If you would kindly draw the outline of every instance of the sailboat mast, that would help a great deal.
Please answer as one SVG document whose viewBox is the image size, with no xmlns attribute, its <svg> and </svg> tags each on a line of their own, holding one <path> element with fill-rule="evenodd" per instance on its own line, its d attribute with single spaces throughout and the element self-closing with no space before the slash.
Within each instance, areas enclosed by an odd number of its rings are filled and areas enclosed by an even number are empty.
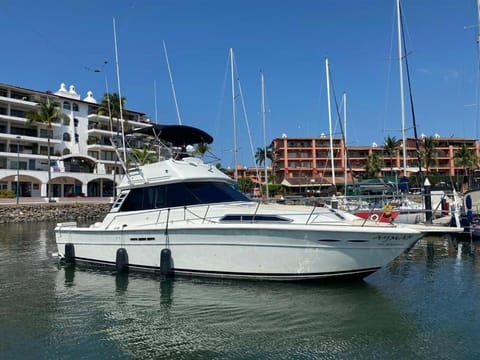
<svg viewBox="0 0 480 360">
<path fill-rule="evenodd" d="M 336 186 L 335 177 L 335 169 L 333 147 L 332 121 L 331 111 L 330 88 L 330 75 L 328 58 L 326 58 L 325 61 L 326 72 L 327 94 L 328 115 L 329 123 L 330 148 L 331 165 L 332 177 L 332 182 L 334 186 Z"/>
<path fill-rule="evenodd" d="M 126 152 L 125 133 L 124 129 L 123 108 L 121 91 L 120 78 L 119 64 L 118 57 L 118 53 L 117 40 L 116 33 L 115 18 L 113 18 L 114 41 L 115 49 L 115 55 L 116 69 L 118 89 L 119 100 L 120 120 L 122 133 L 123 155 L 123 163 L 126 164 L 127 159 Z"/>
<path fill-rule="evenodd" d="M 478 138 L 479 136 L 478 132 L 479 124 L 478 124 L 480 116 L 480 79 L 480 0 L 477 0 L 477 14 L 478 18 L 477 31 L 477 67 L 476 82 L 477 80 L 476 89 L 476 104 L 475 125 L 475 138 Z"/>
<path fill-rule="evenodd" d="M 155 124 L 158 124 L 158 117 L 157 100 L 157 95 L 156 80 L 154 80 L 154 98 L 155 116 Z"/>
<path fill-rule="evenodd" d="M 347 172 L 348 167 L 347 166 L 348 162 L 347 143 L 347 108 L 346 103 L 347 99 L 345 91 L 343 94 L 343 103 L 344 123 L 344 162 L 345 160 L 344 167 L 344 193 L 346 196 L 347 183 L 348 179 Z"/>
<path fill-rule="evenodd" d="M 406 176 L 407 166 L 407 150 L 405 120 L 405 109 L 404 90 L 404 86 L 403 79 L 404 81 L 403 70 L 403 61 L 402 38 L 402 32 L 401 13 L 400 0 L 397 0 L 396 4 L 397 12 L 397 21 L 398 43 L 399 72 L 400 82 L 400 92 L 401 112 L 402 140 L 403 144 L 402 149 L 404 176 Z"/>
<path fill-rule="evenodd" d="M 267 156 L 266 135 L 266 121 L 265 100 L 265 94 L 264 79 L 264 75 L 262 71 L 261 74 L 261 86 L 262 114 L 263 131 L 264 151 L 264 175 L 265 179 L 266 195 L 266 199 L 270 198 L 269 197 L 268 177 L 267 162 Z"/>
<path fill-rule="evenodd" d="M 237 141 L 236 118 L 236 113 L 235 102 L 236 98 L 235 91 L 234 66 L 234 59 L 233 48 L 230 48 L 230 55 L 231 77 L 232 100 L 233 131 L 234 143 L 234 177 L 235 181 L 238 181 L 237 156 Z"/>
</svg>

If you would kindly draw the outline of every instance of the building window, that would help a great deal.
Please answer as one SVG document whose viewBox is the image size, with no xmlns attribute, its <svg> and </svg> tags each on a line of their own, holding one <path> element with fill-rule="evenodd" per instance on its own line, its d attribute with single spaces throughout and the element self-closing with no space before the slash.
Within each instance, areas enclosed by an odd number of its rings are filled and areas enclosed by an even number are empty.
<svg viewBox="0 0 480 360">
<path fill-rule="evenodd" d="M 75 133 L 74 137 L 75 135 L 75 143 L 79 143 L 79 137 L 78 133 Z"/>
<path fill-rule="evenodd" d="M 67 148 L 66 147 L 63 151 L 63 155 L 66 156 L 64 155 L 69 155 L 70 154 L 70 150 Z"/>
<path fill-rule="evenodd" d="M 73 111 L 79 111 L 79 108 L 77 103 L 73 103 L 72 105 L 73 109 Z"/>
<path fill-rule="evenodd" d="M 16 117 L 24 118 L 25 116 L 25 111 L 20 110 L 16 109 L 11 109 L 10 115 Z"/>
<path fill-rule="evenodd" d="M 69 133 L 67 132 L 66 131 L 63 135 L 63 141 L 71 142 L 69 141 L 71 141 L 71 137 Z"/>
<path fill-rule="evenodd" d="M 53 130 L 44 129 L 40 129 L 40 137 L 45 138 L 53 138 Z"/>
<path fill-rule="evenodd" d="M 74 118 L 74 126 L 77 127 L 79 122 L 80 121 L 76 118 Z"/>
<path fill-rule="evenodd" d="M 88 151 L 88 156 L 93 157 L 93 158 L 98 159 L 99 157 L 98 152 L 96 151 Z"/>
<path fill-rule="evenodd" d="M 63 104 L 63 109 L 67 110 L 71 110 L 71 106 L 70 102 L 66 101 L 64 101 Z"/>
</svg>

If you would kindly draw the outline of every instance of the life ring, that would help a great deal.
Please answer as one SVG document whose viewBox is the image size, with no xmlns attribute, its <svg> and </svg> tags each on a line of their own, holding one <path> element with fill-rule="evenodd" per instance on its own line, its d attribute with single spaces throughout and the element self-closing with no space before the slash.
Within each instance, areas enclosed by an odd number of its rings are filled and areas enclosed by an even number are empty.
<svg viewBox="0 0 480 360">
<path fill-rule="evenodd" d="M 369 217 L 370 220 L 374 221 L 378 221 L 379 217 L 379 215 L 375 213 L 373 215 L 372 213 Z"/>
<path fill-rule="evenodd" d="M 393 206 L 390 204 L 388 204 L 383 207 L 383 215 L 381 216 L 386 217 L 390 217 L 392 214 L 393 210 Z"/>
</svg>

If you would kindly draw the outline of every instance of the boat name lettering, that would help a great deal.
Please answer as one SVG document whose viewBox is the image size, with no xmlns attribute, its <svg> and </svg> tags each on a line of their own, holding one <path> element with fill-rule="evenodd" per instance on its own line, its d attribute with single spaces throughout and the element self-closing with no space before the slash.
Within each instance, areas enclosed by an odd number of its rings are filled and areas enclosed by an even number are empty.
<svg viewBox="0 0 480 360">
<path fill-rule="evenodd" d="M 153 237 L 140 237 L 136 238 L 130 238 L 130 241 L 153 241 L 156 239 Z"/>
<path fill-rule="evenodd" d="M 378 235 L 376 238 L 377 240 L 382 241 L 399 241 L 408 239 L 410 237 L 407 235 L 396 235 L 390 234 L 392 235 Z"/>
</svg>

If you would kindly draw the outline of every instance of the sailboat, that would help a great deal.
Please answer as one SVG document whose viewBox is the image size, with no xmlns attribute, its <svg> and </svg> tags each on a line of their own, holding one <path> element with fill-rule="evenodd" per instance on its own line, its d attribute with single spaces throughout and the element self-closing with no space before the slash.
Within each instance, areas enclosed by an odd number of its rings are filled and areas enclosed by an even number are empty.
<svg viewBox="0 0 480 360">
<path fill-rule="evenodd" d="M 356 209 L 353 213 L 358 216 L 367 219 L 386 222 L 394 221 L 398 223 L 415 224 L 427 221 L 427 211 L 423 203 L 417 202 L 407 198 L 405 194 L 396 194 L 401 195 L 392 199 L 378 199 L 374 205 L 366 209 Z M 413 102 L 411 90 L 411 84 L 409 75 L 405 41 L 403 37 L 403 28 L 401 4 L 401 0 L 396 0 L 397 29 L 400 96 L 401 118 L 402 146 L 403 174 L 405 177 L 409 168 L 407 164 L 407 148 L 406 125 L 405 102 L 405 94 L 404 85 L 405 77 L 403 69 L 404 61 L 406 66 L 406 77 L 408 81 L 409 96 L 412 110 L 412 116 L 414 133 L 415 139 L 418 139 L 416 130 L 415 115 L 413 109 Z M 455 205 L 456 200 L 447 198 L 443 192 L 436 197 L 432 208 L 434 213 L 444 215 L 441 205 L 445 200 Z M 417 154 L 420 154 L 418 140 L 416 141 Z M 421 171 L 421 160 L 418 158 L 418 170 Z M 459 206 L 449 206 L 455 208 Z"/>
</svg>

